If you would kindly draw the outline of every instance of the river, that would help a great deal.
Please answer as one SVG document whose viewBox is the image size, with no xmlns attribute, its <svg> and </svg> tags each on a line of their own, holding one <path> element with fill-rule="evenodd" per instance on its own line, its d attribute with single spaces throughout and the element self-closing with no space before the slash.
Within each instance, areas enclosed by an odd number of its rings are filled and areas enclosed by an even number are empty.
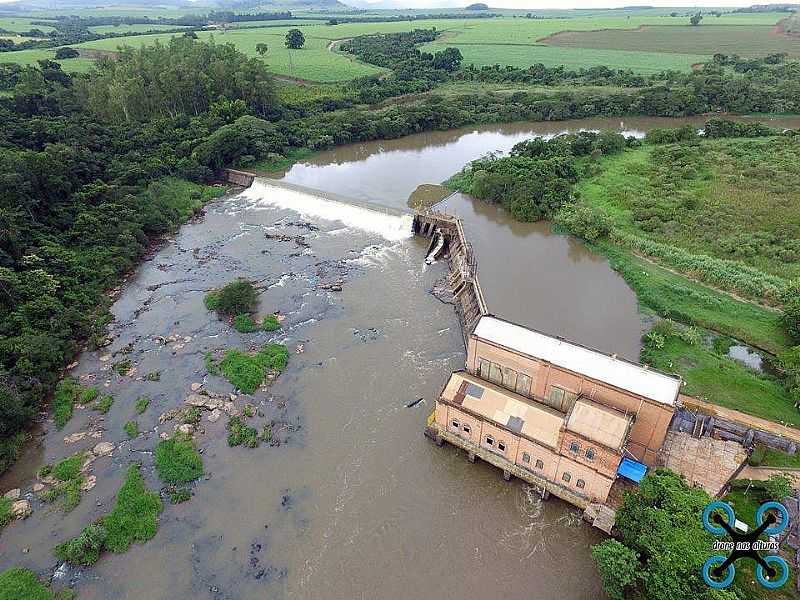
<svg viewBox="0 0 800 600">
<path fill-rule="evenodd" d="M 501 472 L 484 464 L 469 464 L 462 452 L 430 444 L 421 434 L 432 403 L 450 371 L 464 365 L 463 345 L 454 311 L 429 292 L 446 265 L 422 266 L 427 241 L 399 235 L 408 219 L 351 209 L 348 225 L 316 217 L 332 207 L 312 201 L 297 215 L 275 191 L 258 182 L 249 191 L 209 204 L 204 219 L 188 224 L 136 271 L 114 303 L 110 347 L 83 354 L 72 374 L 114 395 L 116 401 L 107 416 L 80 409 L 62 432 L 47 421 L 17 466 L 0 479 L 0 491 L 20 485 L 35 507 L 31 518 L 10 524 L 0 535 L 0 570 L 21 565 L 47 576 L 59 567 L 51 549 L 109 511 L 128 463 L 140 460 L 149 486 L 159 488 L 150 451 L 172 423 L 158 425 L 158 415 L 181 404 L 194 382 L 217 394 L 235 392 L 228 383 L 205 372 L 204 353 L 228 347 L 248 349 L 273 339 L 286 343 L 291 354 L 288 368 L 267 391 L 235 400 L 254 402 L 262 413 L 253 422 L 272 421 L 278 445 L 228 448 L 224 420 L 204 424 L 195 439 L 203 452 L 206 476 L 196 483 L 191 501 L 164 509 L 156 538 L 121 555 L 104 555 L 93 569 L 60 569 L 55 586 L 75 584 L 81 600 L 205 598 L 216 600 L 269 598 L 308 599 L 483 598 L 487 597 L 585 599 L 603 596 L 588 550 L 603 536 L 580 521 L 579 512 L 555 498 L 544 503 L 521 481 L 503 482 Z M 515 224 L 494 208 L 460 196 L 449 199 L 446 208 L 463 216 L 479 257 L 480 277 L 493 313 L 631 357 L 638 352 L 640 321 L 634 296 L 606 264 L 569 238 L 552 235 L 545 225 Z M 420 183 L 438 183 L 487 150 L 504 150 L 533 133 L 550 134 L 577 127 L 601 128 L 609 122 L 512 125 L 434 133 L 337 149 L 290 168 L 285 180 L 399 208 Z M 93 463 L 97 484 L 71 513 L 37 501 L 30 491 L 35 468 L 96 444 L 99 439 L 115 442 L 114 453 Z M 238 334 L 203 307 L 203 294 L 239 276 L 250 278 L 259 285 L 261 314 L 278 310 L 286 317 L 279 333 Z M 143 434 L 129 442 L 121 429 L 134 415 L 133 402 L 143 393 L 153 400 L 139 420 Z M 132 361 L 136 371 L 124 377 L 110 367 L 124 356 Z M 65 445 L 66 435 L 89 430 L 102 436 Z M 626 120 L 623 129 L 641 132 L 655 122 Z M 160 370 L 160 381 L 147 381 L 144 374 Z M 406 409 L 418 397 L 426 402 Z"/>
</svg>

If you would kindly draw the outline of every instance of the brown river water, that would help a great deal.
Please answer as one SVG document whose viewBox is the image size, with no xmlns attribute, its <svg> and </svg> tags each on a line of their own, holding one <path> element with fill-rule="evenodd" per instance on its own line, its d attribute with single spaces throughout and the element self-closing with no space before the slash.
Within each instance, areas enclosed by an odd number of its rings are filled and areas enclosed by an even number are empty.
<svg viewBox="0 0 800 600">
<path fill-rule="evenodd" d="M 409 218 L 288 194 L 259 181 L 249 191 L 210 203 L 203 219 L 187 225 L 129 279 L 112 308 L 111 346 L 83 354 L 72 374 L 116 397 L 107 416 L 80 409 L 61 432 L 46 421 L 18 464 L 0 479 L 0 492 L 18 486 L 35 508 L 31 518 L 10 524 L 0 535 L 0 571 L 12 566 L 29 567 L 58 586 L 74 585 L 81 600 L 268 599 L 522 598 L 595 599 L 603 596 L 589 550 L 603 535 L 582 523 L 578 512 L 556 498 L 542 503 L 530 487 L 518 481 L 504 482 L 500 472 L 485 464 L 469 464 L 461 451 L 431 445 L 421 434 L 432 402 L 450 371 L 464 365 L 463 342 L 453 310 L 429 293 L 447 266 L 422 266 L 428 240 L 407 237 Z M 159 488 L 151 454 L 161 432 L 172 432 L 173 423 L 157 424 L 160 413 L 180 405 L 195 382 L 212 392 L 233 393 L 232 385 L 205 372 L 204 353 L 228 347 L 251 348 L 270 340 L 286 342 L 291 354 L 288 368 L 271 387 L 234 403 L 253 402 L 263 414 L 252 419 L 256 427 L 271 419 L 278 445 L 228 448 L 224 417 L 214 424 L 204 420 L 195 440 L 203 453 L 206 475 L 193 486 L 194 498 L 174 507 L 166 501 L 156 538 L 121 555 L 106 554 L 92 569 L 66 568 L 53 557 L 52 548 L 110 510 L 128 463 L 141 460 L 148 485 Z M 641 329 L 634 295 L 602 259 L 590 254 L 576 240 L 551 234 L 547 226 L 513 223 L 496 208 L 455 195 L 443 207 L 462 216 L 479 258 L 479 272 L 490 309 L 496 314 L 635 358 Z M 620 127 L 619 120 L 512 125 L 434 133 L 337 149 L 290 168 L 285 180 L 401 209 L 418 184 L 441 182 L 473 159 L 536 134 L 549 135 L 575 128 Z M 114 442 L 115 452 L 91 465 L 97 484 L 70 514 L 34 498 L 32 475 L 40 465 L 92 447 L 100 440 Z M 204 293 L 239 276 L 248 277 L 259 285 L 261 314 L 278 310 L 287 317 L 278 333 L 238 334 L 202 306 Z M 141 394 L 153 400 L 139 422 L 144 434 L 127 442 L 122 425 L 136 416 L 132 405 Z M 64 436 L 85 430 L 102 431 L 102 437 L 65 445 Z M 665 120 L 626 120 L 622 129 L 639 133 Z M 132 361 L 136 371 L 123 377 L 109 367 L 125 357 Z M 160 381 L 145 381 L 142 376 L 159 369 Z M 274 233 L 302 237 L 300 241 L 275 239 Z M 340 282 L 342 291 L 331 291 L 326 284 Z M 405 408 L 420 397 L 426 402 Z"/>
</svg>

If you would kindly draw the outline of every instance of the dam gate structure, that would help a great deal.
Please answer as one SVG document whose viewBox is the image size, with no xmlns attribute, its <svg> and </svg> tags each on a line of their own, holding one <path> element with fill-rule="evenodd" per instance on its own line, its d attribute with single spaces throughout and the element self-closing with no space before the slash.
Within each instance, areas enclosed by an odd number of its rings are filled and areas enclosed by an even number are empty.
<svg viewBox="0 0 800 600">
<path fill-rule="evenodd" d="M 461 219 L 445 213 L 429 209 L 415 213 L 413 224 L 413 234 L 431 238 L 431 243 L 428 250 L 426 262 L 430 262 L 441 256 L 448 257 L 450 273 L 447 283 L 449 290 L 452 294 L 455 309 L 461 323 L 465 344 L 481 317 L 489 313 L 477 275 L 477 261 L 472 247 L 466 237 Z"/>
</svg>

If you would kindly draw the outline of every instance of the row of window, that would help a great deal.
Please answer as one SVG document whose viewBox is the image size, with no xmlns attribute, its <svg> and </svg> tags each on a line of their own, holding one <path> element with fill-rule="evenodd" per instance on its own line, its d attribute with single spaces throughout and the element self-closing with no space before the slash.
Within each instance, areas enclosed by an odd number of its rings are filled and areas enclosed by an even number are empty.
<svg viewBox="0 0 800 600">
<path fill-rule="evenodd" d="M 570 452 L 576 455 L 581 452 L 580 444 L 576 441 L 571 441 L 569 448 Z M 585 449 L 584 455 L 587 460 L 594 460 L 595 456 L 595 450 L 590 447 Z"/>
<path fill-rule="evenodd" d="M 490 435 L 485 436 L 485 443 L 491 447 L 495 447 L 501 452 L 505 452 L 506 446 L 505 441 L 497 441 Z M 470 425 L 466 423 L 461 424 L 458 420 L 454 419 L 450 422 L 454 429 L 459 429 L 468 434 L 472 431 Z M 522 452 L 522 462 L 528 464 L 531 462 L 531 455 L 527 452 Z M 565 471 L 562 475 L 562 480 L 566 483 L 571 482 L 571 474 Z M 578 479 L 575 484 L 578 489 L 585 489 L 585 481 L 582 479 Z M 544 462 L 540 459 L 535 460 L 535 468 L 541 470 L 544 468 Z M 591 461 L 594 457 L 594 452 L 590 447 L 586 451 L 586 457 Z M 575 441 L 570 446 L 570 451 L 579 452 L 579 446 Z"/>
<path fill-rule="evenodd" d="M 482 378 L 526 397 L 531 397 L 533 393 L 532 380 L 530 376 L 520 373 L 512 369 L 479 357 L 478 362 L 478 374 Z M 563 413 L 569 413 L 578 396 L 576 393 L 557 386 L 550 386 L 549 394 L 544 400 L 545 404 Z"/>
<path fill-rule="evenodd" d="M 530 396 L 532 388 L 532 381 L 530 376 L 500 365 L 482 358 L 478 358 L 478 371 L 481 378 L 489 381 L 524 396 Z"/>
</svg>

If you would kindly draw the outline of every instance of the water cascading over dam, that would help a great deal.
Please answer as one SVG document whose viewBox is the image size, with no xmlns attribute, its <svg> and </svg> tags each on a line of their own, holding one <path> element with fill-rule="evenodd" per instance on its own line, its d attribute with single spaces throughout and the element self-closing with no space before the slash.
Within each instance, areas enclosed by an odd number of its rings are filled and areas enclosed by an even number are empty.
<svg viewBox="0 0 800 600">
<path fill-rule="evenodd" d="M 305 218 L 316 218 L 331 221 L 337 221 L 348 227 L 379 235 L 389 241 L 400 241 L 412 237 L 413 214 L 371 202 L 367 203 L 304 187 L 264 178 L 256 177 L 248 188 L 242 193 L 242 197 L 250 199 L 257 205 L 295 210 Z"/>
</svg>

